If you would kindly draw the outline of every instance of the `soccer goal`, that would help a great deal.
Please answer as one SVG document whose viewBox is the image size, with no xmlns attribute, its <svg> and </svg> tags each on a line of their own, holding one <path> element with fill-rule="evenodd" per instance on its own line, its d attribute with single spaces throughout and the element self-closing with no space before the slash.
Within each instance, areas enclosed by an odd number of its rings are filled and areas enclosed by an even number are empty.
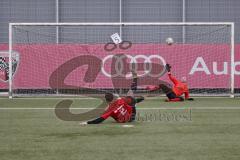
<svg viewBox="0 0 240 160">
<path fill-rule="evenodd" d="M 166 73 L 164 66 L 168 62 L 172 67 L 172 74 L 177 78 L 186 77 L 189 86 L 190 94 L 201 96 L 234 96 L 234 74 L 235 70 L 234 61 L 234 23 L 192 23 L 9 23 L 9 97 L 26 96 L 72 95 L 93 94 L 102 93 L 106 91 L 112 92 L 123 93 L 127 92 L 131 84 L 132 78 L 131 71 L 136 70 L 138 77 L 138 89 L 145 93 L 144 89 L 147 85 L 165 83 L 172 85 L 165 73 Z M 14 61 L 13 56 L 16 51 L 19 55 L 20 59 L 16 69 L 13 69 Z"/>
</svg>

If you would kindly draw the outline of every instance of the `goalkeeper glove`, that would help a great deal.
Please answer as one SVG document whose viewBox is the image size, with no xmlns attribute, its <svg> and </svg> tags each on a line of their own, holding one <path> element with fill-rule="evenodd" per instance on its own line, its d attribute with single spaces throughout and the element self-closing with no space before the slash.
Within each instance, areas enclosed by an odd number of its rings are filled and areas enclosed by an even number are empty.
<svg viewBox="0 0 240 160">
<path fill-rule="evenodd" d="M 165 67 L 168 72 L 170 72 L 171 68 L 170 64 L 166 64 L 166 66 Z"/>
</svg>

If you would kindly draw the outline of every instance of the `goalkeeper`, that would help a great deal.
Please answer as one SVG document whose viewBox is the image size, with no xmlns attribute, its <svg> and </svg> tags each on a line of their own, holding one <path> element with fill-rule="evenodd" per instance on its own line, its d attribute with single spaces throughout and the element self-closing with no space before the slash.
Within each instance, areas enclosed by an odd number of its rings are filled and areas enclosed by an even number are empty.
<svg viewBox="0 0 240 160">
<path fill-rule="evenodd" d="M 189 92 L 188 87 L 186 83 L 186 78 L 184 77 L 182 77 L 181 81 L 177 80 L 173 75 L 172 77 L 171 70 L 171 66 L 168 64 L 165 65 L 167 72 L 168 70 L 168 75 L 169 79 L 173 82 L 174 85 L 172 89 L 164 84 L 160 84 L 159 86 L 149 87 L 148 86 L 148 90 L 152 91 L 160 89 L 165 93 L 168 98 L 167 102 L 175 102 L 184 101 L 184 98 L 182 96 L 184 93 L 185 100 L 194 100 L 194 99 L 189 97 Z"/>
</svg>

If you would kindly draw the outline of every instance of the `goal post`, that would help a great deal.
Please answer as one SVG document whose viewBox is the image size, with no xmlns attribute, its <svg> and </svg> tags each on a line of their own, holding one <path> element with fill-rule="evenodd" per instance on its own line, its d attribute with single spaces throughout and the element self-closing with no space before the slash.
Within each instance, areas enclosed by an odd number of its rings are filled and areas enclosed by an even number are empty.
<svg viewBox="0 0 240 160">
<path fill-rule="evenodd" d="M 173 66 L 173 74 L 180 79 L 182 76 L 186 76 L 189 81 L 190 94 L 194 95 L 213 96 L 227 96 L 234 97 L 234 90 L 235 86 L 234 81 L 235 74 L 234 53 L 234 22 L 198 22 L 144 23 L 128 23 L 122 22 L 120 23 L 9 23 L 9 98 L 21 95 L 39 95 L 56 94 L 55 89 L 60 90 L 61 95 L 65 95 L 68 89 L 62 87 L 52 88 L 49 84 L 49 79 L 54 71 L 63 64 L 68 61 L 82 55 L 87 55 L 96 56 L 96 59 L 112 58 L 116 55 L 121 54 L 126 54 L 129 59 L 130 63 L 137 61 L 150 63 L 152 56 L 156 59 L 153 63 L 163 63 L 158 60 L 162 58 Z M 116 89 L 111 83 L 112 76 L 103 72 L 103 68 L 100 69 L 99 75 L 94 82 L 81 82 L 77 79 L 82 78 L 86 69 L 81 71 L 77 69 L 70 74 L 69 83 L 76 85 L 93 88 L 97 90 L 111 90 Z M 123 40 L 131 43 L 131 47 L 125 50 L 120 48 L 118 43 L 115 50 L 110 51 L 105 48 L 106 44 L 112 43 L 111 37 L 114 33 L 118 33 L 121 27 L 121 37 Z M 13 54 L 16 50 L 22 58 L 19 67 L 19 73 L 13 77 Z M 165 40 L 170 37 L 174 39 L 174 44 L 170 46 L 165 44 Z M 117 89 L 121 88 L 125 89 L 129 81 L 126 84 L 118 85 Z M 161 74 L 160 79 L 168 81 L 167 77 Z M 109 70 L 109 63 L 104 70 Z M 140 75 L 147 76 L 143 73 L 139 73 Z M 56 42 L 56 36 L 60 41 Z M 78 90 L 77 94 L 82 93 Z M 58 33 L 55 33 L 57 27 Z"/>
<path fill-rule="evenodd" d="M 231 28 L 231 92 L 230 97 L 233 98 L 234 98 L 234 93 L 235 85 L 234 81 L 235 77 L 235 39 L 234 34 L 235 36 L 234 32 L 235 28 L 234 30 L 234 23 L 232 23 L 230 24 Z"/>
</svg>

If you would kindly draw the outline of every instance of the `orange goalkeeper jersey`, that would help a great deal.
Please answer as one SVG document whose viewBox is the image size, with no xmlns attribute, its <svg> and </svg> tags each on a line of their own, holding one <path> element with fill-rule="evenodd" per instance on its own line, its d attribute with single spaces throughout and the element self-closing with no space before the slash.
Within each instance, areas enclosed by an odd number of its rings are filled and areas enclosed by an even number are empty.
<svg viewBox="0 0 240 160">
<path fill-rule="evenodd" d="M 176 78 L 171 75 L 171 73 L 168 73 L 169 79 L 174 83 L 174 87 L 172 88 L 173 92 L 177 95 L 175 96 L 180 96 L 184 94 L 185 95 L 185 99 L 188 99 L 189 97 L 189 91 L 187 85 L 187 84 L 177 80 Z"/>
</svg>

